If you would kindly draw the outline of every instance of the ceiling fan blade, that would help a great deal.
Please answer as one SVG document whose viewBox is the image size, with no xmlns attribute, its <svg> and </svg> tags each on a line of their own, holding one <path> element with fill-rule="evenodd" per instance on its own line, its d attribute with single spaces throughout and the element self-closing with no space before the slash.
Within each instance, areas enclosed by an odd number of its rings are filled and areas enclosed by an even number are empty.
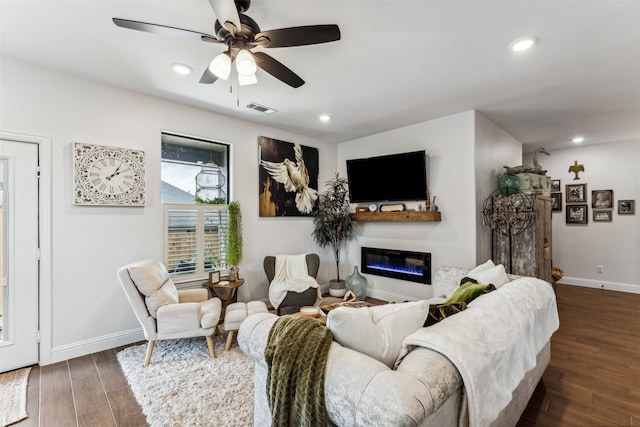
<svg viewBox="0 0 640 427">
<path fill-rule="evenodd" d="M 113 18 L 114 24 L 120 27 L 135 30 L 151 33 L 187 38 L 200 41 L 205 41 L 215 43 L 223 43 L 217 40 L 215 36 L 210 35 L 189 30 L 155 24 L 136 21 L 117 18 Z"/>
<path fill-rule="evenodd" d="M 255 35 L 256 43 L 268 48 L 299 46 L 317 44 L 340 40 L 340 31 L 338 26 L 333 24 L 327 25 L 318 25 L 304 26 L 285 28 L 261 32 Z M 264 38 L 268 39 L 268 43 L 262 44 L 261 42 Z"/>
<path fill-rule="evenodd" d="M 284 65 L 264 52 L 257 52 L 253 54 L 257 66 L 278 79 L 294 88 L 298 88 L 304 84 L 304 80 Z"/>
<path fill-rule="evenodd" d="M 217 19 L 231 34 L 235 34 L 240 31 L 241 27 L 240 18 L 234 0 L 209 0 L 212 8 Z M 234 28 L 230 28 L 231 24 L 232 24 Z"/>
<path fill-rule="evenodd" d="M 202 76 L 199 81 L 199 83 L 204 84 L 211 84 L 215 82 L 218 78 L 215 74 L 210 71 L 209 68 L 206 68 Z"/>
</svg>

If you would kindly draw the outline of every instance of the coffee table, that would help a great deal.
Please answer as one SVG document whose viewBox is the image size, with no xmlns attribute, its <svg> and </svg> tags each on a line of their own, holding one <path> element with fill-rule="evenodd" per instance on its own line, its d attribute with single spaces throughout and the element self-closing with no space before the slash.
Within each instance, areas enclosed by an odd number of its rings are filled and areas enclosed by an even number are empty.
<svg viewBox="0 0 640 427">
<path fill-rule="evenodd" d="M 295 312 L 297 313 L 288 314 L 288 316 L 295 318 L 308 317 L 314 318 L 314 317 L 308 316 L 304 316 L 299 312 Z M 315 320 L 316 319 L 325 324 L 326 324 L 327 320 L 327 316 L 321 315 L 319 317 L 315 317 Z"/>
</svg>

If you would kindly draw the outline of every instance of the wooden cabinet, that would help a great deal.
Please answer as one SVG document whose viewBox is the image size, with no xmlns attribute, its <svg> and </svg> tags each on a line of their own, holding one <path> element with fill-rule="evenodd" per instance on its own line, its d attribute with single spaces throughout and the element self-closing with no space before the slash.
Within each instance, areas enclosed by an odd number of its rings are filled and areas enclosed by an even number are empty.
<svg viewBox="0 0 640 427">
<path fill-rule="evenodd" d="M 552 283 L 552 258 L 551 254 L 552 238 L 552 198 L 543 196 L 534 196 L 534 222 L 521 233 L 510 236 L 501 234 L 494 230 L 492 232 L 492 259 L 497 264 L 502 263 L 510 274 L 536 277 Z"/>
</svg>

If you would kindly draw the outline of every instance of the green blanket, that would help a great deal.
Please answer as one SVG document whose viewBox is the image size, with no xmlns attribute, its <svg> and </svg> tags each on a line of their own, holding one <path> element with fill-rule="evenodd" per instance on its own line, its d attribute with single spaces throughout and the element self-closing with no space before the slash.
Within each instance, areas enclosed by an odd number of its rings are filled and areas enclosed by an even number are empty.
<svg viewBox="0 0 640 427">
<path fill-rule="evenodd" d="M 265 357 L 268 367 L 267 382 L 267 397 L 272 416 L 272 426 L 326 426 L 326 415 L 324 399 L 324 377 L 327 358 L 332 339 L 331 332 L 318 320 L 311 318 L 293 318 L 289 316 L 283 316 L 277 320 L 270 331 L 265 352 Z"/>
</svg>

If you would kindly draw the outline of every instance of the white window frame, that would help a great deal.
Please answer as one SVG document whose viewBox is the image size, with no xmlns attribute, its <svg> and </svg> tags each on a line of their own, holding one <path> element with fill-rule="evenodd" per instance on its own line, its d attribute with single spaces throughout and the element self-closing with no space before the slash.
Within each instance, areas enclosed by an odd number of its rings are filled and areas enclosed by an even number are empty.
<svg viewBox="0 0 640 427">
<path fill-rule="evenodd" d="M 205 270 L 205 247 L 207 240 L 206 223 L 205 219 L 208 212 L 217 212 L 215 216 L 220 219 L 218 233 L 219 238 L 215 252 L 217 253 L 218 262 L 215 269 L 226 273 L 226 251 L 228 227 L 228 205 L 224 204 L 195 204 L 191 205 L 185 204 L 163 204 L 164 212 L 164 262 L 168 269 L 173 280 L 177 282 L 183 282 L 199 280 L 208 278 L 208 272 L 213 270 Z M 170 228 L 171 211 L 191 211 L 195 213 L 196 217 L 195 232 L 195 272 L 191 273 L 186 273 L 172 272 L 175 262 L 175 252 L 172 253 L 172 237 L 174 228 Z"/>
</svg>

